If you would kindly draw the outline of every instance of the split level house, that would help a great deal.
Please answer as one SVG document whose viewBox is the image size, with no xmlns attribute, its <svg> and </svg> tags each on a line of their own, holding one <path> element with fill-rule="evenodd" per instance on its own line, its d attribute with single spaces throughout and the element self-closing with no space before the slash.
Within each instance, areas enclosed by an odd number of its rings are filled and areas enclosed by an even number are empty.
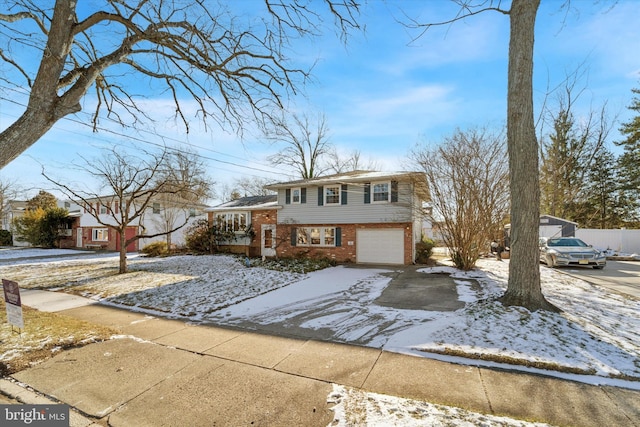
<svg viewBox="0 0 640 427">
<path fill-rule="evenodd" d="M 184 246 L 185 239 L 184 234 L 187 228 L 197 220 L 206 218 L 205 205 L 193 203 L 188 204 L 171 202 L 160 198 L 147 205 L 142 214 L 126 227 L 125 238 L 129 239 L 137 235 L 145 235 L 150 236 L 168 231 L 184 224 L 181 228 L 171 233 L 171 246 Z M 74 231 L 75 247 L 93 249 L 120 250 L 120 241 L 118 232 L 103 224 L 117 224 L 121 215 L 121 205 L 116 197 L 101 197 L 89 200 L 82 204 L 82 213 Z M 127 252 L 135 252 L 156 241 L 166 241 L 165 235 L 147 238 L 143 237 L 134 241 L 127 246 Z M 131 207 L 128 212 L 133 213 L 135 208 Z"/>
<path fill-rule="evenodd" d="M 19 200 L 9 200 L 2 210 L 2 215 L 0 229 L 10 231 L 13 236 L 13 246 L 22 247 L 27 247 L 31 244 L 20 239 L 13 224 L 14 220 L 23 216 L 27 210 L 28 202 Z M 70 248 L 75 247 L 73 237 L 74 233 L 73 228 L 81 214 L 80 206 L 70 201 L 65 201 L 57 200 L 57 207 L 66 209 L 69 213 L 67 220 L 60 232 L 60 236 L 59 243 L 61 248 Z"/>
<path fill-rule="evenodd" d="M 251 227 L 253 238 L 247 236 L 228 242 L 230 251 L 252 255 L 290 257 L 303 256 L 333 259 L 337 262 L 399 264 L 412 264 L 415 258 L 415 245 L 422 237 L 424 211 L 423 204 L 429 198 L 425 174 L 418 172 L 387 172 L 355 171 L 310 179 L 275 183 L 264 187 L 277 194 L 261 198 L 244 198 L 208 209 L 210 222 L 222 222 L 242 236 L 246 235 L 245 228 Z"/>
<path fill-rule="evenodd" d="M 110 196 L 105 196 L 86 200 L 86 202 L 59 201 L 57 206 L 65 208 L 69 211 L 68 221 L 61 233 L 59 244 L 61 248 L 73 248 L 119 250 L 120 246 L 119 233 L 103 224 L 116 224 L 121 208 L 117 198 Z M 171 233 L 171 245 L 182 246 L 185 241 L 184 234 L 188 226 L 198 220 L 206 218 L 205 205 L 199 204 L 182 204 L 159 199 L 147 206 L 143 214 L 128 226 L 125 233 L 127 239 L 139 234 L 152 235 L 166 231 L 186 223 L 184 227 Z M 20 202 L 12 201 L 11 209 L 3 220 L 3 228 L 6 224 L 8 230 L 12 219 L 23 215 L 26 208 L 26 202 Z M 142 238 L 129 244 L 127 248 L 127 252 L 134 252 L 155 241 L 166 241 L 166 236 L 157 236 L 152 238 Z M 29 244 L 20 241 L 14 237 L 14 245 L 24 246 Z"/>
</svg>

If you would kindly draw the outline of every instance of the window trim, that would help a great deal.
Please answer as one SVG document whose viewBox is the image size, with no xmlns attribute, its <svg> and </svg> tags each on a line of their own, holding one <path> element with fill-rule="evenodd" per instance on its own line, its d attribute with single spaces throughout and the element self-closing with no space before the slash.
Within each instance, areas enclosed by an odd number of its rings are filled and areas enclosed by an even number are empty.
<svg viewBox="0 0 640 427">
<path fill-rule="evenodd" d="M 91 236 L 93 241 L 107 242 L 109 241 L 109 237 L 108 228 L 104 227 L 106 228 L 92 228 L 92 232 Z M 102 233 L 103 235 L 103 232 L 106 236 L 107 237 L 103 236 L 105 238 L 99 238 Z"/>
<path fill-rule="evenodd" d="M 326 227 L 318 226 L 314 227 L 310 226 L 311 227 L 298 227 L 296 230 L 295 246 L 306 247 L 337 247 L 337 241 L 338 227 Z M 313 234 L 317 229 L 317 238 L 313 238 Z M 315 239 L 319 243 L 313 243 Z M 331 241 L 331 244 L 326 242 Z M 332 230 L 328 232 L 327 230 Z"/>
<path fill-rule="evenodd" d="M 291 204 L 301 204 L 302 198 L 302 191 L 301 187 L 294 187 L 296 188 L 291 188 Z M 295 194 L 297 190 L 297 199 L 296 201 L 296 196 Z"/>
<path fill-rule="evenodd" d="M 370 203 L 374 204 L 387 203 L 391 202 L 391 181 L 378 181 L 371 183 L 371 190 Z M 376 194 L 382 194 L 375 191 L 377 185 L 386 185 L 386 199 L 380 200 L 376 200 Z"/>
<path fill-rule="evenodd" d="M 250 212 L 246 211 L 236 211 L 232 212 L 224 212 L 216 213 L 214 219 L 215 224 L 224 224 L 224 231 L 232 231 L 235 233 L 240 234 L 245 233 L 251 224 L 251 217 Z M 244 221 L 241 219 L 244 218 Z"/>
<path fill-rule="evenodd" d="M 332 185 L 327 185 L 323 186 L 323 201 L 324 205 L 341 205 L 342 201 L 342 186 L 339 184 L 330 184 Z M 337 201 L 335 202 L 328 202 L 327 199 L 327 190 L 331 188 L 333 188 L 337 189 Z M 336 197 L 336 194 L 333 194 L 329 197 Z"/>
</svg>

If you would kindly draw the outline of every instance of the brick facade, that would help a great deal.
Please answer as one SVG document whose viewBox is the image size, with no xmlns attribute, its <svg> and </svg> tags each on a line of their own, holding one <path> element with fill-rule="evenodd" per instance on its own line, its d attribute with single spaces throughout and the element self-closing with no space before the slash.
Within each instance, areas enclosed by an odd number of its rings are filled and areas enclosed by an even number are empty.
<svg viewBox="0 0 640 427">
<path fill-rule="evenodd" d="M 371 224 L 277 224 L 277 254 L 281 257 L 293 257 L 304 256 L 312 258 L 328 258 L 340 263 L 357 263 L 357 245 L 356 234 L 358 229 L 375 229 L 404 228 L 404 264 L 413 264 L 412 231 L 412 223 L 373 223 Z M 291 234 L 293 228 L 301 228 L 303 227 L 339 227 L 341 236 L 341 245 L 336 247 L 318 246 L 291 246 Z"/>
<path fill-rule="evenodd" d="M 262 225 L 269 224 L 276 224 L 277 214 L 275 209 L 267 209 L 265 210 L 253 210 L 250 212 L 251 218 L 250 223 L 255 234 L 249 245 L 241 244 L 234 244 L 224 245 L 224 251 L 227 252 L 237 254 L 241 254 L 252 257 L 257 257 L 261 256 L 261 237 Z M 208 217 L 209 225 L 213 224 L 214 212 L 209 212 Z"/>
</svg>

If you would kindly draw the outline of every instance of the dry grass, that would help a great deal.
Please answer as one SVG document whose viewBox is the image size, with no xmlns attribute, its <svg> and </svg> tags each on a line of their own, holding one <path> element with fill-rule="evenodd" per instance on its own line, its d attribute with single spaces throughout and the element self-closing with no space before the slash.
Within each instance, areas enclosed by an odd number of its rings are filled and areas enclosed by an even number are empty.
<svg viewBox="0 0 640 427">
<path fill-rule="evenodd" d="M 462 350 L 449 348 L 443 350 L 429 349 L 422 349 L 423 352 L 459 357 L 468 359 L 472 359 L 495 362 L 502 364 L 524 366 L 540 369 L 574 374 L 587 375 L 595 375 L 596 371 L 592 369 L 587 370 L 569 366 L 564 366 L 557 363 L 537 361 L 532 361 L 520 358 L 516 358 L 504 355 L 474 353 Z"/>
<path fill-rule="evenodd" d="M 80 346 L 93 342 L 106 340 L 118 332 L 114 329 L 97 325 L 60 314 L 43 312 L 23 306 L 23 316 L 25 328 L 21 331 L 13 327 L 7 322 L 4 304 L 1 304 L 0 315 L 0 375 L 7 375 L 25 369 L 46 359 L 53 356 L 58 350 Z"/>
</svg>

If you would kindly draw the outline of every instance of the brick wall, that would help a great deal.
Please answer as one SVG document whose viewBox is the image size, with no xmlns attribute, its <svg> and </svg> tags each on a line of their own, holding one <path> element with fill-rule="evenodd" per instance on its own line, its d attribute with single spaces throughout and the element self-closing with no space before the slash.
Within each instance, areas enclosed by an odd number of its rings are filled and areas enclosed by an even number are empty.
<svg viewBox="0 0 640 427">
<path fill-rule="evenodd" d="M 243 245 L 235 244 L 225 245 L 221 247 L 221 251 L 226 251 L 237 254 L 243 254 L 248 256 L 257 257 L 261 255 L 261 233 L 263 224 L 276 224 L 277 213 L 275 209 L 269 209 L 267 210 L 257 210 L 251 211 L 251 220 L 252 228 L 255 234 L 249 245 Z M 214 213 L 209 211 L 208 216 L 209 225 L 213 224 Z"/>
<path fill-rule="evenodd" d="M 357 261 L 356 252 L 357 248 L 356 235 L 356 229 L 363 229 L 404 228 L 404 264 L 413 264 L 413 254 L 412 223 L 380 223 L 377 224 L 278 224 L 276 233 L 278 237 L 276 250 L 279 257 L 287 257 L 306 256 L 316 258 L 328 258 L 334 260 L 339 263 L 354 263 Z M 301 228 L 303 227 L 339 227 L 341 230 L 341 246 L 333 247 L 291 246 L 291 236 L 292 228 Z"/>
</svg>

